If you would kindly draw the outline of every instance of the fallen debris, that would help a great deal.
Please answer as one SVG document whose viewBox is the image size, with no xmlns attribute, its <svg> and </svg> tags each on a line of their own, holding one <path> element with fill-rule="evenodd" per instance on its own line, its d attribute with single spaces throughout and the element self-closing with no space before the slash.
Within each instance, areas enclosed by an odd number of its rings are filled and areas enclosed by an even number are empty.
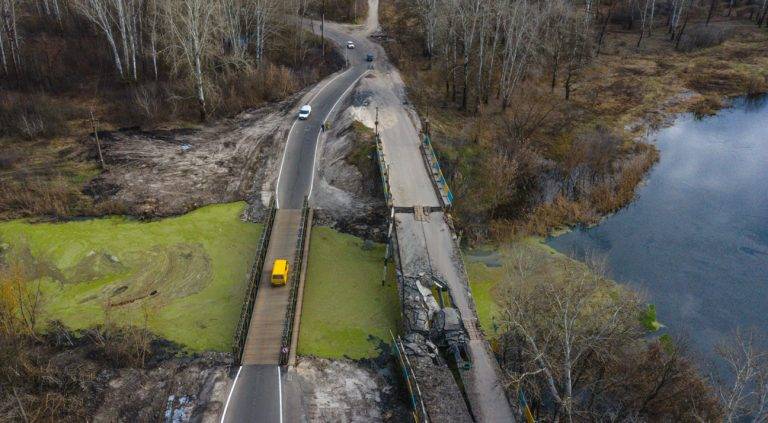
<svg viewBox="0 0 768 423">
<path fill-rule="evenodd" d="M 408 420 L 408 412 L 403 395 L 397 386 L 397 374 L 393 372 L 388 355 L 379 360 L 354 361 L 350 360 L 330 360 L 308 357 L 301 357 L 295 371 L 302 379 L 302 384 L 306 417 L 308 422 L 348 422 L 352 423 L 385 422 L 402 422 Z"/>
</svg>

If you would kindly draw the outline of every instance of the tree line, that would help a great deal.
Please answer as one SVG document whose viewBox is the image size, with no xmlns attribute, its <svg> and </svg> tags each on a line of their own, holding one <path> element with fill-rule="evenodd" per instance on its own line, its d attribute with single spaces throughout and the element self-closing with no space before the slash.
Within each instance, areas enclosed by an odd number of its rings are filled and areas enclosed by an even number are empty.
<svg viewBox="0 0 768 423">
<path fill-rule="evenodd" d="M 190 83 L 202 120 L 206 117 L 210 74 L 226 69 L 242 70 L 262 67 L 267 50 L 280 34 L 290 34 L 292 62 L 300 64 L 309 49 L 301 17 L 307 14 L 308 0 L 28 0 L 0 0 L 0 70 L 5 76 L 23 80 L 28 69 L 23 52 L 27 34 L 19 22 L 22 16 L 44 19 L 44 30 L 87 25 L 109 48 L 115 80 L 124 83 L 157 80 L 166 72 L 165 78 L 181 77 Z"/>
<path fill-rule="evenodd" d="M 423 54 L 442 67 L 446 97 L 457 103 L 462 110 L 477 110 L 481 103 L 487 104 L 491 98 L 496 98 L 504 109 L 508 107 L 512 96 L 526 77 L 543 73 L 549 75 L 553 91 L 560 82 L 565 100 L 570 98 L 574 81 L 580 71 L 593 57 L 601 52 L 611 23 L 622 23 L 627 30 L 638 31 L 637 48 L 657 28 L 666 30 L 673 44 L 678 47 L 686 32 L 692 15 L 704 15 L 708 24 L 718 9 L 726 9 L 729 17 L 735 7 L 746 6 L 749 10 L 749 17 L 759 26 L 764 26 L 768 13 L 768 0 L 726 0 L 722 7 L 723 0 L 552 0 L 548 1 L 528 0 L 503 1 L 499 0 L 414 0 L 413 7 L 420 21 Z"/>
</svg>

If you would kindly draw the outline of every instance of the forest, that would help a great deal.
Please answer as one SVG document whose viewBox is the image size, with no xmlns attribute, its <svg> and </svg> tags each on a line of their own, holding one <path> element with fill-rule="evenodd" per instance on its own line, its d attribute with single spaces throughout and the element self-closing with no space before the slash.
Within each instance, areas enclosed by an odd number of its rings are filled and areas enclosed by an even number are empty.
<svg viewBox="0 0 768 423">
<path fill-rule="evenodd" d="M 763 54 L 768 36 L 768 3 L 762 1 L 680 0 L 494 1 L 383 1 L 381 13 L 384 30 L 391 38 L 384 46 L 403 73 L 419 113 L 430 120 L 433 139 L 453 190 L 461 200 L 455 207 L 459 223 L 470 240 L 496 239 L 523 234 L 545 234 L 563 225 L 590 224 L 627 204 L 658 154 L 644 138 L 676 113 L 690 111 L 704 116 L 721 108 L 728 96 L 755 95 L 768 91 L 768 64 Z"/>
</svg>

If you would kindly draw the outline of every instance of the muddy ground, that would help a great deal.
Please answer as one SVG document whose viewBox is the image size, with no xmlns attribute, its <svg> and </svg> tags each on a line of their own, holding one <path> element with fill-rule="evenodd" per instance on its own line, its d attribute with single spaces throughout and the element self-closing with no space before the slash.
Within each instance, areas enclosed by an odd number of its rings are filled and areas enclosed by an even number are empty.
<svg viewBox="0 0 768 423">
<path fill-rule="evenodd" d="M 405 394 L 399 387 L 398 375 L 389 356 L 387 355 L 375 360 L 354 361 L 350 360 L 331 360 L 308 357 L 301 357 L 295 369 L 302 381 L 305 412 L 306 419 L 311 422 L 401 422 L 409 420 Z"/>
<path fill-rule="evenodd" d="M 292 122 L 292 107 L 304 92 L 283 101 L 252 110 L 202 129 L 182 129 L 163 131 L 143 131 L 132 129 L 99 134 L 106 170 L 85 187 L 85 192 L 111 211 L 146 217 L 159 217 L 184 213 L 203 205 L 248 199 L 259 200 L 273 188 L 281 156 L 282 145 Z M 98 160 L 98 150 L 90 139 L 92 147 L 89 152 L 92 159 Z"/>
<path fill-rule="evenodd" d="M 191 355 L 186 353 L 175 344 L 155 338 L 150 341 L 146 350 L 139 346 L 137 334 L 110 330 L 93 330 L 72 332 L 52 323 L 50 332 L 40 336 L 0 336 L 0 353 L 4 358 L 0 364 L 0 373 L 11 385 L 0 385 L 0 421 L 36 421 L 153 422 L 162 421 L 165 415 L 177 416 L 176 421 L 217 422 L 227 394 L 228 378 L 227 373 L 231 358 L 230 354 L 210 352 Z"/>
</svg>

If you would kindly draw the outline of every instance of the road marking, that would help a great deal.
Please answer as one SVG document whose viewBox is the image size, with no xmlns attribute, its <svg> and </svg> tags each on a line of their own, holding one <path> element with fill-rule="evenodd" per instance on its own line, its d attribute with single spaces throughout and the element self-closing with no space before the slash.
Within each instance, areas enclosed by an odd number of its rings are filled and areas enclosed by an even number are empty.
<svg viewBox="0 0 768 423">
<path fill-rule="evenodd" d="M 320 136 L 325 131 L 318 131 L 318 135 L 317 135 L 313 158 L 313 163 L 311 177 L 310 189 L 308 195 L 308 199 L 311 198 L 314 183 L 315 175 L 315 170 L 317 159 L 317 150 L 320 143 Z M 349 91 L 357 84 L 359 80 L 369 72 L 369 70 L 366 70 L 347 88 L 337 100 L 327 114 L 323 121 L 323 122 L 327 121 L 329 117 L 335 109 L 339 102 L 346 97 Z"/>
<path fill-rule="evenodd" d="M 279 209 L 279 185 L 281 177 L 289 142 L 291 134 L 295 126 L 298 121 L 294 115 L 294 121 L 289 130 L 287 137 L 288 138 L 284 150 L 278 175 L 275 194 L 276 198 L 276 208 Z M 307 104 L 311 103 L 325 88 L 338 78 L 353 68 L 350 68 L 345 71 L 340 73 L 333 78 L 329 81 L 314 94 L 309 100 Z"/>
<path fill-rule="evenodd" d="M 281 375 L 280 366 L 277 366 L 277 371 L 279 395 L 280 415 L 280 423 L 283 423 L 283 409 L 282 390 Z"/>
<path fill-rule="evenodd" d="M 233 393 L 242 368 L 242 366 L 240 366 L 237 373 L 235 378 L 230 392 L 227 398 L 221 419 L 221 423 L 223 423 L 225 420 L 226 413 Z"/>
</svg>

